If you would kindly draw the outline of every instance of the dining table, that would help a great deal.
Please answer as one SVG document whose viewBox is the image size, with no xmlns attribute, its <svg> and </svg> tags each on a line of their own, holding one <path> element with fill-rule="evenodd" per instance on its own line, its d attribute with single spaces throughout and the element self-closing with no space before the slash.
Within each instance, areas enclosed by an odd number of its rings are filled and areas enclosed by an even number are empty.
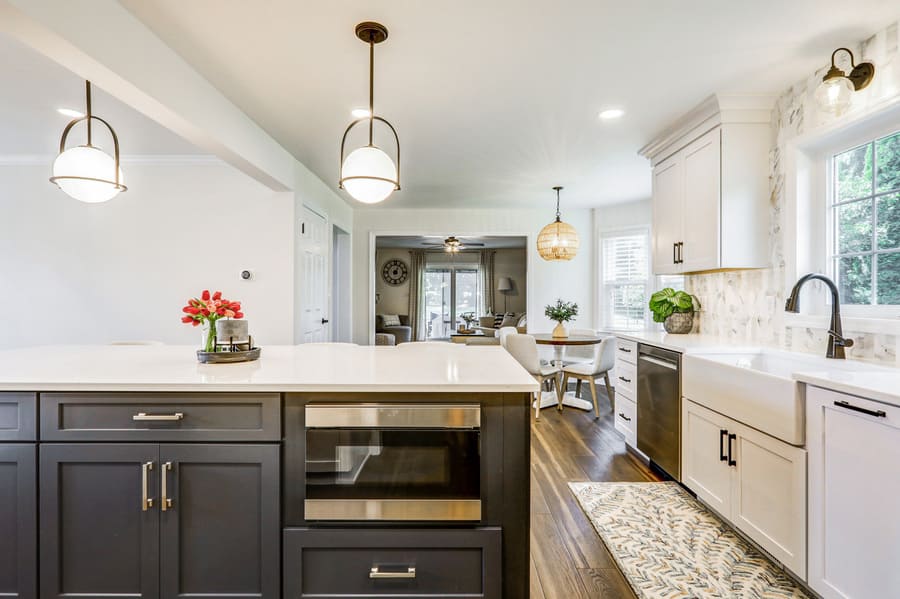
<svg viewBox="0 0 900 599">
<path fill-rule="evenodd" d="M 565 348 L 573 346 L 585 346 L 596 345 L 602 342 L 605 336 L 595 335 L 570 335 L 566 337 L 554 337 L 551 333 L 534 334 L 536 344 L 553 346 L 554 354 L 552 364 L 562 369 L 564 364 Z M 567 391 L 563 393 L 562 400 L 563 405 L 589 411 L 593 410 L 592 402 L 577 397 L 575 393 Z M 545 392 L 541 392 L 541 408 L 557 405 L 558 401 L 556 392 Z M 560 374 L 556 384 L 561 384 L 562 378 Z"/>
</svg>

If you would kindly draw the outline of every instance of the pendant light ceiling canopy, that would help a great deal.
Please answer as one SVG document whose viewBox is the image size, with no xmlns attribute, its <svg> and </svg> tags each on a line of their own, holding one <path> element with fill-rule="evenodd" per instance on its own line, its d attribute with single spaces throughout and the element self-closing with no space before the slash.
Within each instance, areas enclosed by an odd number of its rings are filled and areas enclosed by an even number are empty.
<svg viewBox="0 0 900 599">
<path fill-rule="evenodd" d="M 368 115 L 353 121 L 345 130 L 341 144 L 341 172 L 339 188 L 344 189 L 355 199 L 366 204 L 378 203 L 386 199 L 395 191 L 400 189 L 399 176 L 400 149 L 398 136 L 393 126 L 385 119 L 374 114 L 374 45 L 387 40 L 388 31 L 382 24 L 371 22 L 364 22 L 356 26 L 356 34 L 359 39 L 369 45 L 370 55 L 369 84 L 369 108 Z M 376 121 L 385 125 L 393 136 L 396 147 L 397 164 L 385 151 L 374 145 L 374 127 Z M 361 123 L 368 123 L 368 144 L 353 151 L 345 157 L 345 148 L 348 135 L 353 127 Z"/>
<path fill-rule="evenodd" d="M 543 228 L 537 237 L 537 249 L 540 256 L 544 259 L 550 261 L 567 261 L 574 258 L 579 248 L 579 239 L 575 227 L 561 220 L 559 207 L 560 203 L 559 195 L 563 187 L 557 186 L 553 188 L 556 192 L 557 198 L 556 220 Z"/>
<path fill-rule="evenodd" d="M 86 115 L 73 119 L 65 128 L 60 139 L 59 154 L 53 164 L 51 181 L 72 198 L 87 203 L 99 203 L 107 201 L 128 188 L 124 185 L 123 174 L 120 167 L 120 154 L 118 138 L 115 132 L 108 122 L 92 114 L 91 93 L 91 84 L 86 80 Z M 110 131 L 115 155 L 111 156 L 92 144 L 93 140 L 92 121 L 101 122 Z M 74 126 L 82 121 L 86 122 L 87 144 L 66 149 L 67 137 Z"/>
</svg>

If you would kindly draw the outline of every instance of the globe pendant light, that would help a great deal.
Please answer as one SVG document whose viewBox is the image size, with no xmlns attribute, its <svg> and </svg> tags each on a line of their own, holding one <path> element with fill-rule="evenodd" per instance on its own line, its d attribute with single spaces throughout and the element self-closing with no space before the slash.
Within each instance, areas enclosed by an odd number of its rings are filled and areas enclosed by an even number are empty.
<svg viewBox="0 0 900 599">
<path fill-rule="evenodd" d="M 370 47 L 370 61 L 369 110 L 368 115 L 352 122 L 345 131 L 341 143 L 341 175 L 338 188 L 344 189 L 355 199 L 363 203 L 372 204 L 385 200 L 395 191 L 400 189 L 399 173 L 400 150 L 398 137 L 394 127 L 386 120 L 374 114 L 374 45 L 384 41 L 389 34 L 383 25 L 372 22 L 364 22 L 356 26 L 356 36 Z M 386 152 L 374 145 L 374 126 L 376 120 L 387 126 L 393 135 L 396 146 L 397 165 Z M 355 125 L 368 121 L 368 145 L 358 148 L 345 157 L 345 146 L 348 134 Z"/>
<path fill-rule="evenodd" d="M 559 194 L 563 187 L 557 186 L 553 188 L 556 192 L 557 198 L 556 220 L 543 228 L 537 237 L 537 249 L 540 256 L 545 260 L 552 261 L 571 260 L 577 253 L 579 246 L 578 234 L 573 226 L 560 220 L 559 200 Z"/>
<path fill-rule="evenodd" d="M 91 84 L 86 80 L 86 114 L 69 122 L 62 134 L 59 149 L 60 153 L 53 163 L 51 181 L 72 198 L 87 203 L 100 203 L 110 200 L 120 192 L 128 190 L 123 181 L 123 174 L 120 167 L 120 153 L 117 135 L 107 121 L 92 114 L 91 93 Z M 94 120 L 101 122 L 111 133 L 114 149 L 114 156 L 110 156 L 97 147 L 92 145 L 92 124 Z M 66 149 L 67 137 L 73 126 L 85 120 L 87 128 L 87 144 Z"/>
</svg>

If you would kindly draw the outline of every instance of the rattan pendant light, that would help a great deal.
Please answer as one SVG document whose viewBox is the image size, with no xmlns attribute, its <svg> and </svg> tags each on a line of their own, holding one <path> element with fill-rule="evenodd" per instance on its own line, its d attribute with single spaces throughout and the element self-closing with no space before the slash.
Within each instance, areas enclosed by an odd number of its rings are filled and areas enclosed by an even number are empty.
<svg viewBox="0 0 900 599">
<path fill-rule="evenodd" d="M 561 185 L 553 188 L 557 195 L 557 205 L 555 221 L 545 226 L 538 235 L 537 242 L 537 251 L 543 259 L 550 261 L 570 260 L 575 257 L 579 248 L 579 239 L 575 228 L 569 224 L 561 221 L 559 208 Z"/>
</svg>

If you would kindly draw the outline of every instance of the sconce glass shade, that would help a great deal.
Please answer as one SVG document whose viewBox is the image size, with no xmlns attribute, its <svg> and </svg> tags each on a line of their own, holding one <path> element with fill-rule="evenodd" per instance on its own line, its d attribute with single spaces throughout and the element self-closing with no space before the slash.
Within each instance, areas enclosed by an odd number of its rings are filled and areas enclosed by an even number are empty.
<svg viewBox="0 0 900 599">
<path fill-rule="evenodd" d="M 574 258 L 579 248 L 579 239 L 575 228 L 569 224 L 558 220 L 545 226 L 538 235 L 537 242 L 538 253 L 544 260 L 553 261 L 570 260 Z"/>
<path fill-rule="evenodd" d="M 53 176 L 52 181 L 70 197 L 86 203 L 101 203 L 112 199 L 121 191 L 125 189 L 123 173 L 120 167 L 116 178 L 116 160 L 95 146 L 75 146 L 64 151 L 55 159 L 52 170 Z"/>
<path fill-rule="evenodd" d="M 826 79 L 820 84 L 816 90 L 815 95 L 816 102 L 822 110 L 833 114 L 840 115 L 850 106 L 855 89 L 853 84 L 850 79 L 844 76 L 837 76 Z"/>
<path fill-rule="evenodd" d="M 347 156 L 342 165 L 341 172 L 341 183 L 345 190 L 355 199 L 363 203 L 372 204 L 380 202 L 389 197 L 397 188 L 398 175 L 396 166 L 390 156 L 380 149 L 374 146 L 364 146 L 353 151 Z"/>
</svg>

